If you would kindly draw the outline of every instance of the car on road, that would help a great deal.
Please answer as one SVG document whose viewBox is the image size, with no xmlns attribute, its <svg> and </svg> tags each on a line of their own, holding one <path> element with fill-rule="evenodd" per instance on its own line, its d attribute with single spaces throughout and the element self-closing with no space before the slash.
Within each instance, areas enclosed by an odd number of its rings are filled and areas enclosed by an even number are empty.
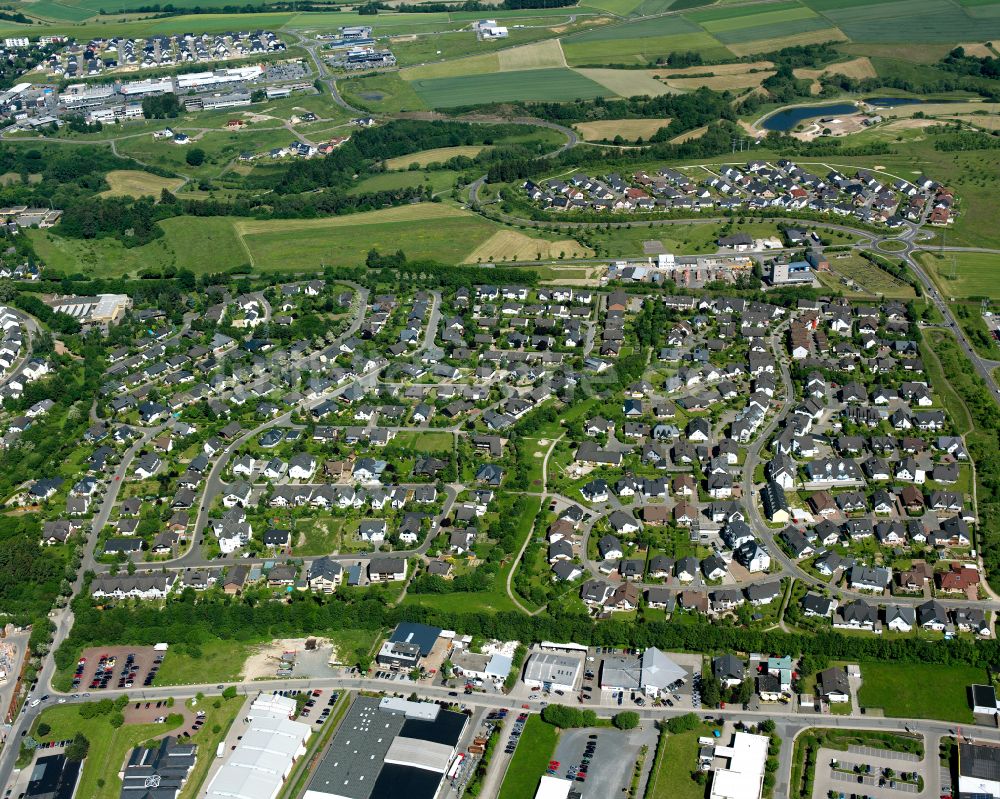
<svg viewBox="0 0 1000 799">
<path fill-rule="evenodd" d="M 40 699 L 37 698 L 30 701 L 30 707 L 36 707 L 41 703 Z"/>
</svg>

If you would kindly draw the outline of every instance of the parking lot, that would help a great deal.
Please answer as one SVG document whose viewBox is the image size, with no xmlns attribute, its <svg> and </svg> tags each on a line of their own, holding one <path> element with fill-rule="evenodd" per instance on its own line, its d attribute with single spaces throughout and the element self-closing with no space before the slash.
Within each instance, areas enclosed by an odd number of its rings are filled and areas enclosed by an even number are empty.
<svg viewBox="0 0 1000 799">
<path fill-rule="evenodd" d="M 119 647 L 89 648 L 83 652 L 75 671 L 72 691 L 77 692 L 93 692 L 105 689 L 125 689 L 147 687 L 153 684 L 160 661 L 166 653 L 156 651 L 151 647 Z"/>
<path fill-rule="evenodd" d="M 619 796 L 630 784 L 634 764 L 638 757 L 641 746 L 645 744 L 651 752 L 655 750 L 656 740 L 656 728 L 651 722 L 644 727 L 626 732 L 603 729 L 578 729 L 564 731 L 560 736 L 553 760 L 559 766 L 549 773 L 562 778 L 572 778 L 577 790 L 585 797 L 604 799 Z"/>
<path fill-rule="evenodd" d="M 916 760 L 914 755 L 870 748 L 853 747 L 847 752 L 823 748 L 818 752 L 813 795 L 814 799 L 824 799 L 831 795 L 849 797 L 853 794 L 868 796 L 874 799 L 905 799 L 918 794 L 915 775 L 919 774 L 928 786 L 927 760 Z"/>
</svg>

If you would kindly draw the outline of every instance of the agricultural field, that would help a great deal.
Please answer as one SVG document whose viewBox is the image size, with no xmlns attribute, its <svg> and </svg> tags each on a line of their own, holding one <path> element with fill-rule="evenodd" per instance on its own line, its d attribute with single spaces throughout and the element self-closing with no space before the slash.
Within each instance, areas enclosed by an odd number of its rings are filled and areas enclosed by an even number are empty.
<svg viewBox="0 0 1000 799">
<path fill-rule="evenodd" d="M 391 253 L 403 246 L 410 259 L 430 258 L 449 263 L 461 263 L 473 247 L 489 238 L 496 230 L 495 226 L 475 215 L 447 205 L 425 203 L 365 213 L 318 219 L 272 220 L 263 221 L 235 220 L 233 225 L 249 253 L 251 264 L 259 269 L 314 269 L 321 264 L 350 265 L 362 262 L 371 248 Z"/>
<path fill-rule="evenodd" d="M 111 187 L 99 196 L 130 196 L 135 197 L 152 196 L 158 199 L 163 189 L 172 192 L 176 191 L 184 184 L 182 179 L 160 177 L 147 172 L 136 170 L 113 170 L 106 175 L 106 179 Z"/>
<path fill-rule="evenodd" d="M 605 88 L 572 70 L 563 68 L 553 68 L 459 77 L 416 80 L 409 84 L 428 107 L 441 108 L 517 100 L 530 101 L 566 101 L 580 98 L 589 99 L 612 94 Z"/>
<path fill-rule="evenodd" d="M 561 258 L 584 258 L 593 256 L 593 250 L 572 239 L 550 241 L 531 237 L 514 230 L 503 230 L 496 233 L 470 253 L 465 259 L 468 263 L 509 261 L 551 260 Z"/>
<path fill-rule="evenodd" d="M 674 51 L 696 51 L 706 60 L 732 59 L 732 52 L 706 32 L 695 29 L 693 32 L 641 38 L 611 38 L 585 42 L 575 39 L 563 39 L 563 50 L 570 66 L 593 66 L 623 64 L 649 64 L 666 53 Z"/>
<path fill-rule="evenodd" d="M 634 141 L 640 138 L 647 139 L 654 134 L 661 128 L 669 124 L 670 119 L 620 119 L 618 120 L 604 120 L 592 122 L 578 123 L 574 127 L 583 138 L 588 141 L 613 140 L 617 135 L 628 141 Z"/>
<path fill-rule="evenodd" d="M 602 85 L 615 94 L 623 97 L 647 95 L 652 96 L 658 96 L 674 92 L 671 88 L 656 79 L 650 71 L 644 70 L 631 70 L 596 68 L 577 68 L 576 72 Z"/>
</svg>

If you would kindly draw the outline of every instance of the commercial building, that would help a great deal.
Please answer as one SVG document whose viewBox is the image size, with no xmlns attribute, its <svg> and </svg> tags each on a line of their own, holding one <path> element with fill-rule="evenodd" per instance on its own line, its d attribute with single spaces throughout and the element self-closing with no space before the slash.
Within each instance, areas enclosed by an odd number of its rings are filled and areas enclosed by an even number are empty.
<svg viewBox="0 0 1000 799">
<path fill-rule="evenodd" d="M 55 298 L 48 303 L 53 310 L 59 312 L 67 314 L 84 323 L 103 323 L 116 322 L 132 305 L 131 298 L 126 295 L 114 294 L 101 294 L 96 296 L 77 296 L 73 295 Z"/>
<path fill-rule="evenodd" d="M 668 687 L 687 676 L 687 672 L 661 651 L 655 648 L 647 648 L 641 656 L 621 655 L 607 657 L 603 660 L 601 675 L 601 689 L 612 690 L 640 691 L 649 696 L 655 697 L 667 691 Z"/>
<path fill-rule="evenodd" d="M 68 761 L 63 754 L 39 756 L 33 765 L 27 789 L 23 795 L 25 799 L 72 799 L 77 785 L 82 763 Z"/>
<path fill-rule="evenodd" d="M 580 796 L 579 792 L 573 790 L 574 782 L 570 780 L 558 777 L 547 775 L 543 775 L 541 779 L 534 799 L 573 799 Z"/>
<path fill-rule="evenodd" d="M 438 704 L 429 702 L 412 702 L 400 699 L 359 696 L 353 702 L 307 788 L 303 799 L 395 799 L 402 796 L 408 799 L 435 799 L 454 758 L 458 744 L 468 719 L 466 715 L 442 709 Z"/>
<path fill-rule="evenodd" d="M 529 685 L 538 686 L 547 691 L 573 691 L 579 680 L 583 662 L 582 658 L 569 655 L 564 655 L 547 652 L 538 652 L 531 655 L 525 668 L 524 681 Z"/>
<path fill-rule="evenodd" d="M 400 643 L 413 644 L 417 646 L 421 657 L 428 657 L 438 639 L 442 635 L 443 629 L 423 624 L 400 622 L 387 640 L 392 643 Z"/>
<path fill-rule="evenodd" d="M 958 799 L 1000 799 L 1000 747 L 983 744 L 959 743 L 958 771 L 959 775 L 958 792 Z"/>
<path fill-rule="evenodd" d="M 490 681 L 501 685 L 506 679 L 512 668 L 512 657 L 500 654 L 482 654 L 470 652 L 466 650 L 460 650 L 453 655 L 451 659 L 455 673 L 467 680 Z"/>
<path fill-rule="evenodd" d="M 714 770 L 709 799 L 760 799 L 761 794 L 769 741 L 769 737 L 740 732 L 735 732 L 730 746 L 716 746 L 714 752 L 715 759 L 721 758 L 728 761 L 728 765 Z"/>
<path fill-rule="evenodd" d="M 808 261 L 791 261 L 779 258 L 771 264 L 771 283 L 775 285 L 794 284 L 812 284 L 814 280 L 813 266 Z"/>
<path fill-rule="evenodd" d="M 261 695 L 252 705 L 248 714 L 249 726 L 240 741 L 211 781 L 204 795 L 205 799 L 276 799 L 295 762 L 306 750 L 306 743 L 310 734 L 310 725 L 289 720 L 295 709 L 295 700 L 273 695 Z"/>
</svg>

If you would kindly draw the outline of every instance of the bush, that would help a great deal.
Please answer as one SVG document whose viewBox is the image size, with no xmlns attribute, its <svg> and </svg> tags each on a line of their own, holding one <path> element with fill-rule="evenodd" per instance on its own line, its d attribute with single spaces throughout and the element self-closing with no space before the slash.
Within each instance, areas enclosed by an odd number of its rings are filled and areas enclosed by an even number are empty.
<svg viewBox="0 0 1000 799">
<path fill-rule="evenodd" d="M 673 734 L 677 734 L 696 729 L 700 722 L 699 717 L 693 713 L 689 713 L 682 716 L 675 717 L 670 719 L 666 722 L 666 727 L 667 731 Z"/>
<path fill-rule="evenodd" d="M 51 726 L 47 723 L 41 721 L 38 725 L 36 732 L 38 736 L 44 737 L 48 735 L 51 731 Z"/>
<path fill-rule="evenodd" d="M 595 726 L 598 720 L 596 714 L 593 710 L 583 710 L 561 705 L 548 705 L 542 710 L 541 717 L 545 722 L 564 729 Z"/>
<path fill-rule="evenodd" d="M 235 686 L 228 686 L 223 690 L 222 694 L 223 698 L 228 699 L 235 698 L 237 694 L 237 690 Z"/>
<path fill-rule="evenodd" d="M 110 715 L 109 720 L 112 727 L 116 729 L 120 727 L 124 724 L 125 719 L 123 713 L 119 711 L 116 711 Z"/>
<path fill-rule="evenodd" d="M 637 712 L 631 711 L 625 711 L 617 714 L 613 717 L 613 723 L 615 727 L 621 730 L 630 730 L 636 728 L 640 722 L 640 718 Z"/>
<path fill-rule="evenodd" d="M 186 161 L 189 165 L 197 167 L 205 162 L 205 151 L 199 148 L 195 148 L 188 151 L 185 158 Z"/>
</svg>

